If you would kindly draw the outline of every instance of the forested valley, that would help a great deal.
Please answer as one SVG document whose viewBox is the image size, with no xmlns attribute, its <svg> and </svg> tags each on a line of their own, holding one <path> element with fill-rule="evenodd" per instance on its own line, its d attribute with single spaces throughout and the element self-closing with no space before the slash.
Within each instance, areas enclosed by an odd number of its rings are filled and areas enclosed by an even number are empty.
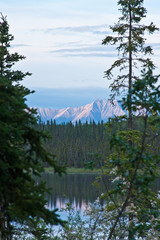
<svg viewBox="0 0 160 240">
<path fill-rule="evenodd" d="M 47 131 L 51 138 L 43 144 L 49 153 L 50 152 L 55 155 L 57 160 L 58 164 L 68 166 L 66 167 L 85 168 L 100 168 L 104 165 L 107 158 L 111 154 L 110 145 L 110 141 L 113 136 L 119 131 L 126 130 L 128 125 L 128 120 L 122 117 L 115 117 L 115 119 L 110 122 L 110 118 L 106 124 L 102 121 L 97 124 L 93 121 L 82 124 L 81 121 L 74 123 L 76 124 L 69 123 L 65 124 L 56 124 L 56 121 L 47 121 L 47 123 L 39 122 L 36 127 L 40 130 Z M 152 138 L 152 131 L 150 128 L 148 131 L 148 144 L 152 145 L 152 150 L 157 153 L 160 152 L 159 147 L 159 141 L 155 142 L 154 135 Z M 142 121 L 141 117 L 133 117 L 133 124 L 134 130 L 141 131 L 143 127 Z M 151 143 L 154 139 L 154 144 Z"/>
<path fill-rule="evenodd" d="M 12 50 L 10 42 L 15 38 L 9 32 L 9 25 L 6 17 L 1 14 L 0 21 L 0 130 L 0 180 L 1 184 L 0 191 L 0 240 L 7 240 L 36 240 L 45 240 L 49 239 L 58 240 L 72 239 L 79 240 L 114 240 L 118 239 L 129 240 L 160 240 L 160 191 L 154 192 L 151 187 L 159 177 L 160 155 L 159 141 L 160 137 L 160 75 L 155 72 L 156 66 L 149 56 L 153 54 L 152 46 L 146 44 L 146 36 L 160 30 L 152 23 L 145 25 L 143 20 L 146 16 L 147 11 L 143 4 L 144 0 L 118 0 L 117 4 L 121 13 L 117 23 L 110 27 L 113 35 L 108 35 L 102 40 L 103 45 L 114 45 L 118 53 L 118 57 L 104 73 L 106 78 L 112 81 L 110 85 L 112 101 L 116 96 L 121 97 L 124 108 L 129 115 L 108 119 L 107 123 L 101 122 L 97 124 L 93 122 L 83 124 L 80 122 L 57 125 L 55 121 L 41 122 L 35 109 L 26 104 L 27 96 L 34 92 L 21 84 L 25 77 L 31 76 L 30 72 L 23 72 L 15 69 L 14 65 L 25 57 Z M 101 168 L 102 174 L 98 177 L 103 183 L 105 189 L 93 204 L 89 204 L 85 211 L 86 219 L 74 213 L 70 202 L 66 206 L 66 210 L 69 214 L 67 221 L 61 219 L 57 209 L 47 208 L 46 194 L 50 193 L 49 189 L 42 177 L 45 172 L 45 167 L 49 167 L 60 176 L 67 173 L 64 166 L 80 168 Z M 54 232 L 53 225 L 62 225 L 59 233 Z M 108 179 L 112 185 L 112 189 L 108 187 Z"/>
<path fill-rule="evenodd" d="M 89 163 L 96 167 L 100 167 L 103 163 L 109 153 L 109 140 L 105 124 L 102 122 L 97 124 L 96 125 L 94 121 L 89 123 L 82 124 L 81 121 L 75 124 L 70 123 L 58 125 L 56 122 L 49 121 L 45 124 L 40 122 L 37 126 L 39 129 L 47 131 L 51 137 L 45 144 L 45 148 L 51 153 L 55 154 L 57 162 L 68 167 L 82 168 Z"/>
</svg>

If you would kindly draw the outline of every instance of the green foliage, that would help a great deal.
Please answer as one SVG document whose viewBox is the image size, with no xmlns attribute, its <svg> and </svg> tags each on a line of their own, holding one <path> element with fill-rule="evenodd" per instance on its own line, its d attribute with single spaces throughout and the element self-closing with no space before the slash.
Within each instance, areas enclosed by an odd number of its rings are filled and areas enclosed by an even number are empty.
<svg viewBox="0 0 160 240">
<path fill-rule="evenodd" d="M 29 108 L 26 104 L 26 95 L 34 93 L 19 83 L 26 77 L 30 75 L 30 73 L 24 73 L 18 70 L 13 70 L 14 63 L 25 58 L 17 53 L 10 53 L 10 43 L 13 39 L 13 36 L 9 32 L 9 26 L 5 17 L 1 16 L 0 23 L 0 130 L 1 134 L 0 139 L 0 183 L 1 181 L 0 190 L 0 239 L 12 239 L 13 227 L 11 222 L 25 224 L 29 217 L 30 218 L 44 219 L 46 223 L 55 224 L 62 223 L 55 211 L 51 212 L 45 208 L 46 202 L 44 196 L 48 190 L 44 182 L 40 180 L 38 184 L 34 176 L 39 177 L 44 170 L 42 163 L 47 163 L 54 168 L 57 173 L 62 173 L 63 169 L 58 166 L 53 155 L 48 153 L 43 146 L 43 142 L 47 140 L 47 135 L 45 132 L 37 130 L 33 127 L 37 121 L 37 114 L 35 110 Z"/>
<path fill-rule="evenodd" d="M 133 111 L 137 111 L 136 110 L 140 111 L 139 115 L 143 115 L 142 114 L 149 116 L 147 115 L 159 116 L 160 112 L 160 86 L 155 84 L 157 83 L 160 76 L 160 75 L 153 76 L 153 69 L 151 68 L 148 69 L 143 69 L 141 73 L 142 77 L 142 78 L 137 79 L 135 83 L 133 85 L 133 89 L 131 90 L 132 96 L 133 94 L 132 102 L 132 106 Z M 124 99 L 125 104 L 128 105 L 128 98 L 126 102 Z"/>
<path fill-rule="evenodd" d="M 47 131 L 53 137 L 44 144 L 45 148 L 50 152 L 56 155 L 57 162 L 61 165 L 66 165 L 67 167 L 84 168 L 99 168 L 103 165 L 107 155 L 109 154 L 109 140 L 108 135 L 106 131 L 106 128 L 103 122 L 96 124 L 93 122 L 83 124 L 82 125 L 80 121 L 74 125 L 74 124 L 70 123 L 58 125 L 54 122 L 51 121 L 46 124 L 40 123 L 35 127 L 38 129 L 42 129 Z"/>
<path fill-rule="evenodd" d="M 120 116 L 113 119 L 109 119 L 107 123 L 104 124 L 103 122 L 93 125 L 93 123 L 87 124 L 78 124 L 74 125 L 70 123 L 66 124 L 58 125 L 52 122 L 46 124 L 40 123 L 36 125 L 36 129 L 48 131 L 48 132 L 52 137 L 48 141 L 44 143 L 45 148 L 50 152 L 56 155 L 57 162 L 61 165 L 65 165 L 69 168 L 81 168 L 81 172 L 86 171 L 86 169 L 91 169 L 95 170 L 100 168 L 103 166 L 106 159 L 111 154 L 112 150 L 110 150 L 110 141 L 113 135 L 114 135 L 121 131 L 125 131 L 128 127 L 128 121 L 127 116 Z M 151 149 L 158 154 L 160 152 L 158 139 L 156 138 L 153 145 L 152 139 L 154 138 L 154 133 L 159 134 L 155 128 L 154 124 L 157 121 L 156 125 L 158 128 L 159 119 L 157 115 L 154 121 L 150 115 L 148 121 L 153 122 L 154 123 L 150 124 L 148 131 L 149 137 L 146 139 L 148 146 L 151 145 Z M 142 111 L 138 105 L 137 116 L 133 116 L 133 127 L 136 135 L 139 131 L 143 131 L 143 116 L 138 114 L 144 112 L 144 108 Z M 44 166 L 47 168 L 47 165 Z"/>
<path fill-rule="evenodd" d="M 142 71 L 142 78 L 135 81 L 132 88 L 132 104 L 128 103 L 128 96 L 124 101 L 124 106 L 127 110 L 131 106 L 141 120 L 142 125 L 140 129 L 126 130 L 119 130 L 112 137 L 110 144 L 113 153 L 107 159 L 104 173 L 108 175 L 113 184 L 113 188 L 110 190 L 106 189 L 106 192 L 103 196 L 104 199 L 110 199 L 110 203 L 107 207 L 107 213 L 111 212 L 109 221 L 112 223 L 109 230 L 108 240 L 113 239 L 117 236 L 121 239 L 159 239 L 160 207 L 160 203 L 159 194 L 153 192 L 151 189 L 152 184 L 159 175 L 157 168 L 160 163 L 160 155 L 153 151 L 152 145 L 148 144 L 152 136 L 152 144 L 155 144 L 156 138 L 159 138 L 159 126 L 158 122 L 160 110 L 159 103 L 160 95 L 158 83 L 158 76 L 154 76 L 151 68 Z"/>
<path fill-rule="evenodd" d="M 60 237 L 60 239 L 68 240 L 72 239 L 79 240 L 83 240 L 84 238 L 84 234 L 83 230 L 84 222 L 81 217 L 79 212 L 75 211 L 71 205 L 70 203 L 66 204 L 66 208 L 61 210 L 66 212 L 68 216 L 67 218 L 67 222 L 62 230 L 61 228 L 58 234 Z"/>
<path fill-rule="evenodd" d="M 29 218 L 25 225 L 20 225 L 17 231 L 15 231 L 13 236 L 12 239 L 17 240 L 50 240 L 53 235 L 53 229 L 48 225 L 43 221 L 45 220 L 34 218 Z"/>
<path fill-rule="evenodd" d="M 67 240 L 72 240 L 70 239 L 78 240 L 82 240 L 86 239 L 89 240 L 106 239 L 107 227 L 106 223 L 103 218 L 105 213 L 102 208 L 102 206 L 99 199 L 97 199 L 94 204 L 89 204 L 83 215 L 78 212 L 77 212 L 72 208 L 70 203 L 68 203 L 65 209 L 62 210 L 68 213 L 67 222 L 64 228 L 59 229 L 59 231 L 57 235 L 58 236 L 52 239 L 62 240 L 66 239 Z"/>
<path fill-rule="evenodd" d="M 105 70 L 105 76 L 109 79 L 113 79 L 113 70 L 118 67 L 122 75 L 117 75 L 115 79 L 110 86 L 113 93 L 113 98 L 117 94 L 119 94 L 127 89 L 128 94 L 131 89 L 132 84 L 137 78 L 137 67 L 140 67 L 142 64 L 142 68 L 147 67 L 153 67 L 152 59 L 148 58 L 144 59 L 144 55 L 152 54 L 152 50 L 151 46 L 147 46 L 145 42 L 145 34 L 146 32 L 150 34 L 154 33 L 158 29 L 152 22 L 148 25 L 141 24 L 141 22 L 146 16 L 146 10 L 143 6 L 143 0 L 119 0 L 118 4 L 120 7 L 120 11 L 122 15 L 119 20 L 114 26 L 110 27 L 114 35 L 112 36 L 108 36 L 103 40 L 102 44 L 106 45 L 110 44 L 112 45 L 116 45 L 116 48 L 120 57 L 112 65 L 106 72 Z"/>
<path fill-rule="evenodd" d="M 94 204 L 89 213 L 89 218 L 80 229 L 83 239 L 114 239 L 132 240 L 137 239 L 142 240 L 154 239 L 158 240 L 160 236 L 160 201 L 159 194 L 152 191 L 151 186 L 158 176 L 157 167 L 160 163 L 160 155 L 156 153 L 154 146 L 159 135 L 159 117 L 160 105 L 159 103 L 160 95 L 158 83 L 158 76 L 153 75 L 154 66 L 150 58 L 145 59 L 143 55 L 152 54 L 152 48 L 145 45 L 145 40 L 144 36 L 145 32 L 152 33 L 157 29 L 153 23 L 147 26 L 139 24 L 145 16 L 146 10 L 143 6 L 143 0 L 119 0 L 117 4 L 121 6 L 122 17 L 120 17 L 118 23 L 114 25 L 111 29 L 118 36 L 108 36 L 103 40 L 103 44 L 120 44 L 117 48 L 118 52 L 122 54 L 121 58 L 114 62 L 110 69 L 105 72 L 107 78 L 111 79 L 113 70 L 118 67 L 120 72 L 124 71 L 124 74 L 118 76 L 110 86 L 115 95 L 120 93 L 121 87 L 123 92 L 127 87 L 127 97 L 123 99 L 124 106 L 129 113 L 129 119 L 125 118 L 118 118 L 109 121 L 107 125 L 111 138 L 110 142 L 111 152 L 106 161 L 106 165 L 102 170 L 102 179 L 106 188 L 106 192 L 101 196 L 100 200 L 106 203 L 100 207 Z M 139 67 L 137 60 L 142 66 L 141 78 L 133 72 L 133 67 Z M 77 228 L 67 228 L 69 232 L 66 231 L 64 236 L 68 237 L 73 233 L 75 239 Z M 105 175 L 110 176 L 113 186 L 110 191 L 105 181 Z M 132 126 L 133 112 L 138 116 L 133 118 L 137 120 Z M 92 167 L 93 161 L 89 161 L 88 166 Z M 129 129 L 125 127 L 129 120 Z M 72 225 L 72 217 L 68 223 Z M 138 57 L 139 52 L 142 56 Z"/>
<path fill-rule="evenodd" d="M 153 73 L 154 67 L 153 63 L 150 58 L 145 59 L 144 56 L 148 54 L 152 54 L 152 47 L 145 44 L 145 32 L 151 34 L 158 30 L 153 23 L 146 25 L 140 23 L 142 19 L 146 17 L 146 10 L 143 6 L 143 0 L 119 0 L 118 3 L 122 15 L 119 19 L 118 23 L 114 25 L 111 29 L 115 35 L 106 37 L 103 41 L 103 44 L 119 44 L 116 48 L 120 56 L 104 74 L 108 79 L 112 78 L 114 69 L 118 67 L 121 74 L 117 76 L 110 86 L 113 93 L 112 97 L 126 91 L 128 96 L 123 99 L 123 106 L 129 114 L 129 130 L 123 130 L 121 121 L 118 122 L 119 129 L 115 133 L 111 139 L 110 144 L 112 151 L 106 162 L 106 169 L 104 173 L 109 175 L 113 185 L 113 190 L 106 189 L 105 199 L 110 199 L 111 204 L 107 205 L 107 213 L 111 212 L 109 220 L 111 224 L 109 228 L 109 233 L 107 239 L 138 239 L 159 239 L 160 205 L 159 196 L 151 191 L 151 185 L 158 176 L 156 169 L 160 162 L 160 158 L 153 146 L 156 145 L 159 134 L 159 126 L 158 122 L 160 111 L 160 93 L 158 83 L 159 75 L 154 77 Z M 135 114 L 140 124 L 138 127 L 134 122 L 133 114 Z M 140 78 L 139 73 L 140 66 L 142 70 Z"/>
</svg>

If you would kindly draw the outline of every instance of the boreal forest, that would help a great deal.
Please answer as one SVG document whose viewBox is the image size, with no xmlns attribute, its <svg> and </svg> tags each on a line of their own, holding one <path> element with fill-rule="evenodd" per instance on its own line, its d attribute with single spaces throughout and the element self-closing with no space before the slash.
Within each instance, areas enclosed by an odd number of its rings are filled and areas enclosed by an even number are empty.
<svg viewBox="0 0 160 240">
<path fill-rule="evenodd" d="M 80 121 L 73 124 L 72 123 L 56 124 L 56 121 L 47 121 L 47 123 L 39 122 L 36 126 L 37 129 L 42 130 L 47 132 L 50 137 L 44 144 L 47 151 L 55 155 L 57 160 L 58 164 L 63 165 L 67 167 L 84 168 L 90 167 L 91 168 L 100 168 L 104 165 L 106 160 L 109 156 L 111 154 L 110 143 L 111 138 L 119 131 L 126 130 L 128 126 L 128 121 L 126 116 L 122 117 L 115 117 L 115 119 L 110 119 L 105 123 L 102 121 L 97 124 L 93 121 L 87 122 L 83 125 Z M 149 137 L 146 142 L 152 146 L 152 151 L 158 154 L 160 153 L 159 143 L 159 139 L 154 137 L 154 131 L 150 128 Z M 136 116 L 133 119 L 133 128 L 137 130 L 142 131 L 143 127 L 142 117 Z"/>
<path fill-rule="evenodd" d="M 151 57 L 153 53 L 152 46 L 148 45 L 146 37 L 160 30 L 153 22 L 145 23 L 147 11 L 142 0 L 118 0 L 117 4 L 121 15 L 102 41 L 102 45 L 113 45 L 118 53 L 117 58 L 104 73 L 106 78 L 110 80 L 111 100 L 121 96 L 122 104 L 128 115 L 110 119 L 105 123 L 88 122 L 84 124 L 80 122 L 57 125 L 55 121 L 41 122 L 35 109 L 27 105 L 27 96 L 34 92 L 21 84 L 25 77 L 29 77 L 32 73 L 16 70 L 15 64 L 24 59 L 24 56 L 15 52 L 11 48 L 14 37 L 10 32 L 7 18 L 1 14 L 0 19 L 0 240 L 72 240 L 160 240 L 160 191 L 154 191 L 152 187 L 160 175 L 160 75 Z M 100 179 L 103 184 L 104 190 L 95 201 L 87 206 L 84 213 L 84 217 L 73 209 L 72 203 L 66 203 L 67 221 L 61 215 L 57 208 L 50 208 L 46 196 L 51 193 L 43 177 L 48 166 L 54 171 L 54 176 L 66 174 L 66 167 L 87 168 L 93 169 L 97 168 L 101 169 L 101 173 L 97 178 L 97 186 Z M 108 181 L 110 182 L 112 188 L 109 188 Z M 59 229 L 53 226 L 59 224 Z M 71 183 L 68 189 L 73 187 Z M 139 114 L 135 117 L 137 110 Z"/>
</svg>

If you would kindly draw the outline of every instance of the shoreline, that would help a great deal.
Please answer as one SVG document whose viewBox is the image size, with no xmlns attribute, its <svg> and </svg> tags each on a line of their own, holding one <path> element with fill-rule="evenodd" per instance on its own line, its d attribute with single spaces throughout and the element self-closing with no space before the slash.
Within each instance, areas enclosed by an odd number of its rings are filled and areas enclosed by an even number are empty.
<svg viewBox="0 0 160 240">
<path fill-rule="evenodd" d="M 101 173 L 101 169 L 93 169 L 93 170 L 82 168 L 73 168 L 69 167 L 71 168 L 66 168 L 66 173 L 69 174 L 77 174 L 75 173 L 79 174 L 77 173 L 84 174 L 99 174 Z M 49 167 L 47 168 L 45 168 L 45 172 L 48 173 L 54 173 L 54 172 L 53 168 Z"/>
</svg>

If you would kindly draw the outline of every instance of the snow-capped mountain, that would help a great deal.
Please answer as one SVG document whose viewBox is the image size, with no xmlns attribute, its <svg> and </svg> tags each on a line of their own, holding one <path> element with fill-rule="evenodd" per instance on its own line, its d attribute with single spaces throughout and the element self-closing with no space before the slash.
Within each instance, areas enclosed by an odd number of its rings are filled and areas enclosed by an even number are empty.
<svg viewBox="0 0 160 240">
<path fill-rule="evenodd" d="M 45 122 L 48 120 L 56 120 L 57 125 L 58 124 L 70 122 L 75 123 L 77 120 L 77 123 L 80 119 L 83 124 L 87 121 L 89 122 L 94 120 L 97 123 L 102 120 L 105 122 L 107 121 L 109 117 L 120 116 L 124 115 L 127 113 L 122 109 L 121 102 L 116 100 L 113 101 L 114 105 L 110 100 L 97 100 L 93 102 L 84 106 L 79 107 L 75 108 L 68 107 L 64 109 L 57 109 L 41 108 L 37 108 L 38 113 L 42 121 Z"/>
</svg>

